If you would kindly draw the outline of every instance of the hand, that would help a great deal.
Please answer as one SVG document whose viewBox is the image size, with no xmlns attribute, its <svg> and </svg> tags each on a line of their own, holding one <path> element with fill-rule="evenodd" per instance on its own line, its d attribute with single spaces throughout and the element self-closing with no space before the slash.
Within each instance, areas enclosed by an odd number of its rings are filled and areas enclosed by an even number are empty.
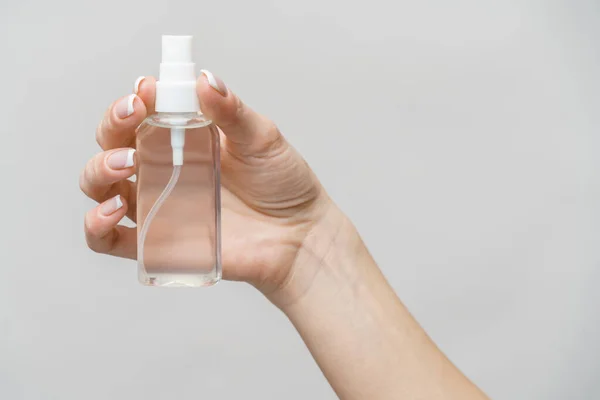
<svg viewBox="0 0 600 400">
<path fill-rule="evenodd" d="M 221 130 L 222 199 L 222 251 L 223 275 L 225 279 L 246 281 L 256 286 L 290 318 L 333 388 L 341 399 L 426 398 L 485 399 L 485 395 L 462 375 L 437 348 L 395 295 L 350 222 L 331 201 L 306 163 L 286 141 L 272 122 L 248 108 L 217 78 L 206 72 L 198 80 L 197 88 L 202 110 Z M 90 160 L 82 173 L 80 184 L 84 193 L 101 204 L 85 215 L 85 232 L 89 246 L 95 251 L 121 257 L 136 258 L 137 231 L 117 224 L 126 215 L 135 222 L 136 185 L 126 179 L 135 173 L 132 156 L 136 128 L 154 109 L 155 79 L 145 78 L 134 95 L 121 98 L 109 108 L 97 131 L 97 140 L 103 151 Z"/>
<path fill-rule="evenodd" d="M 304 160 L 283 137 L 274 123 L 250 109 L 216 77 L 205 70 L 197 82 L 197 91 L 203 113 L 218 126 L 221 134 L 222 197 L 222 258 L 224 279 L 247 281 L 274 299 L 288 303 L 305 290 L 326 249 L 322 242 L 330 243 L 337 224 L 344 220 Z M 155 96 L 155 78 L 147 77 L 135 85 L 137 94 L 121 98 L 110 106 L 97 130 L 96 139 L 103 151 L 88 162 L 81 176 L 80 185 L 84 193 L 101 204 L 88 212 L 85 218 L 85 231 L 87 243 L 92 250 L 120 257 L 136 258 L 137 238 L 136 229 L 117 225 L 124 215 L 136 222 L 136 184 L 126 179 L 135 173 L 132 156 L 134 149 L 136 127 L 153 111 Z M 301 264 L 311 264 L 302 268 Z"/>
</svg>

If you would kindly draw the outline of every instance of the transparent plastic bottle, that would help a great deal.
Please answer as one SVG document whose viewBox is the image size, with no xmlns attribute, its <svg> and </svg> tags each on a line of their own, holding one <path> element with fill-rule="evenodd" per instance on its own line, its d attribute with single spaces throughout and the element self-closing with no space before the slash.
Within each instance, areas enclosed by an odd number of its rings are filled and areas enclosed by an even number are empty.
<svg viewBox="0 0 600 400">
<path fill-rule="evenodd" d="M 137 129 L 137 214 L 138 236 L 138 277 L 143 284 L 155 286 L 181 286 L 194 287 L 212 285 L 221 279 L 220 245 L 220 186 L 219 133 L 211 121 L 206 119 L 199 110 L 195 89 L 195 76 L 191 59 L 191 36 L 163 36 L 163 60 L 160 79 L 157 83 L 156 114 L 149 116 Z"/>
</svg>

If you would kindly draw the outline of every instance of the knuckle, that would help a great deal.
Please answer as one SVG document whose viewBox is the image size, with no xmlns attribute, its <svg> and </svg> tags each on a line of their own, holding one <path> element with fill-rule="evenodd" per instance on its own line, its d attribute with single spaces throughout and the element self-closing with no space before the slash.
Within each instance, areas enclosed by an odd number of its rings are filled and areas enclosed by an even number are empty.
<svg viewBox="0 0 600 400">
<path fill-rule="evenodd" d="M 263 138 L 262 145 L 258 151 L 262 156 L 273 156 L 278 154 L 285 149 L 283 137 L 279 129 L 275 123 L 269 120 L 268 119 L 265 123 L 263 132 L 262 133 Z"/>
<path fill-rule="evenodd" d="M 90 215 L 90 211 L 86 215 L 84 222 L 84 227 L 86 243 L 89 249 L 96 253 L 105 253 L 106 251 L 105 247 L 102 244 L 102 238 L 99 237 L 93 224 Z"/>
<path fill-rule="evenodd" d="M 86 242 L 88 246 L 92 251 L 97 252 L 99 251 L 95 237 L 93 227 L 88 213 L 85 218 L 84 221 L 84 230 Z"/>
<path fill-rule="evenodd" d="M 279 129 L 276 124 L 272 121 L 268 120 L 265 125 L 264 135 L 267 140 L 272 141 L 276 141 L 281 135 Z"/>
<path fill-rule="evenodd" d="M 232 120 L 233 123 L 237 123 L 239 120 L 244 118 L 246 113 L 248 112 L 248 109 L 245 104 L 240 98 L 236 96 L 235 99 L 235 106 L 233 110 Z"/>
<path fill-rule="evenodd" d="M 87 188 L 85 174 L 86 168 L 84 167 L 79 176 L 79 187 L 82 192 L 87 195 Z"/>
<path fill-rule="evenodd" d="M 97 242 L 88 239 L 86 241 L 89 249 L 93 251 L 94 253 L 103 254 L 103 252 L 97 244 Z"/>
<path fill-rule="evenodd" d="M 88 197 L 92 197 L 93 193 L 92 189 L 94 182 L 95 171 L 94 163 L 94 159 L 90 159 L 86 164 L 80 176 L 80 188 Z"/>
<path fill-rule="evenodd" d="M 96 140 L 99 145 L 104 149 L 108 146 L 107 138 L 115 131 L 115 128 L 112 114 L 112 110 L 114 106 L 114 102 L 108 109 L 105 113 L 103 117 L 97 127 L 96 132 Z"/>
<path fill-rule="evenodd" d="M 106 167 L 105 163 L 106 153 L 99 153 L 87 162 L 80 179 L 80 185 L 87 196 L 99 201 L 103 194 L 103 183 L 106 178 Z"/>
<path fill-rule="evenodd" d="M 96 128 L 95 137 L 97 144 L 103 147 L 104 140 L 103 136 L 104 126 L 105 125 L 104 121 L 106 117 L 104 117 L 99 123 Z"/>
<path fill-rule="evenodd" d="M 86 238 L 95 236 L 94 235 L 94 227 L 91 219 L 91 212 L 93 211 L 88 211 L 85 216 L 84 221 L 84 230 L 86 237 Z"/>
<path fill-rule="evenodd" d="M 91 161 L 91 179 L 93 183 L 98 182 L 104 176 L 105 168 L 106 168 L 105 163 L 106 153 L 100 153 L 93 157 Z"/>
</svg>

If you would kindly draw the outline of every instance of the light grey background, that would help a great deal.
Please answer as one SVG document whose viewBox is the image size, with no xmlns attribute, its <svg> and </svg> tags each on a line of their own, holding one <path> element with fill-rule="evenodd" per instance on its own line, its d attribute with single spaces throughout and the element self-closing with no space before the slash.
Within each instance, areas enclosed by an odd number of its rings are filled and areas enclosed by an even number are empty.
<svg viewBox="0 0 600 400">
<path fill-rule="evenodd" d="M 0 254 L 0 399 L 329 399 L 336 398 L 285 316 L 248 285 L 226 282 L 205 290 L 162 290 L 138 285 L 133 262 L 96 255 L 86 248 L 82 232 L 83 214 L 94 205 L 79 192 L 77 175 L 97 149 L 93 131 L 107 106 L 117 97 L 129 93 L 137 75 L 157 74 L 161 34 L 194 34 L 198 66 L 214 71 L 254 108 L 272 117 L 313 167 L 335 200 L 352 218 L 394 288 L 437 343 L 461 369 L 495 399 L 596 399 L 600 397 L 600 321 L 598 285 L 600 278 L 600 198 L 597 156 L 600 102 L 599 2 L 595 1 L 346 1 L 342 0 L 264 1 L 2 1 L 0 8 L 1 233 Z"/>
</svg>

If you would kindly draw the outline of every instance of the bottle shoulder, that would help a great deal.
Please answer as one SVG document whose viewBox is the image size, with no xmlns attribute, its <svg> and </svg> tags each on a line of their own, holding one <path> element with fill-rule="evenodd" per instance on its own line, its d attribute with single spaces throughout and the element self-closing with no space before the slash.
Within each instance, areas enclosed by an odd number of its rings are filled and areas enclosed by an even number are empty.
<svg viewBox="0 0 600 400">
<path fill-rule="evenodd" d="M 159 113 L 156 113 L 149 116 L 144 120 L 140 126 L 141 129 L 145 125 L 164 128 L 181 127 L 188 129 L 205 127 L 211 125 L 213 122 L 200 112 L 180 113 L 168 113 L 163 112 Z"/>
</svg>

